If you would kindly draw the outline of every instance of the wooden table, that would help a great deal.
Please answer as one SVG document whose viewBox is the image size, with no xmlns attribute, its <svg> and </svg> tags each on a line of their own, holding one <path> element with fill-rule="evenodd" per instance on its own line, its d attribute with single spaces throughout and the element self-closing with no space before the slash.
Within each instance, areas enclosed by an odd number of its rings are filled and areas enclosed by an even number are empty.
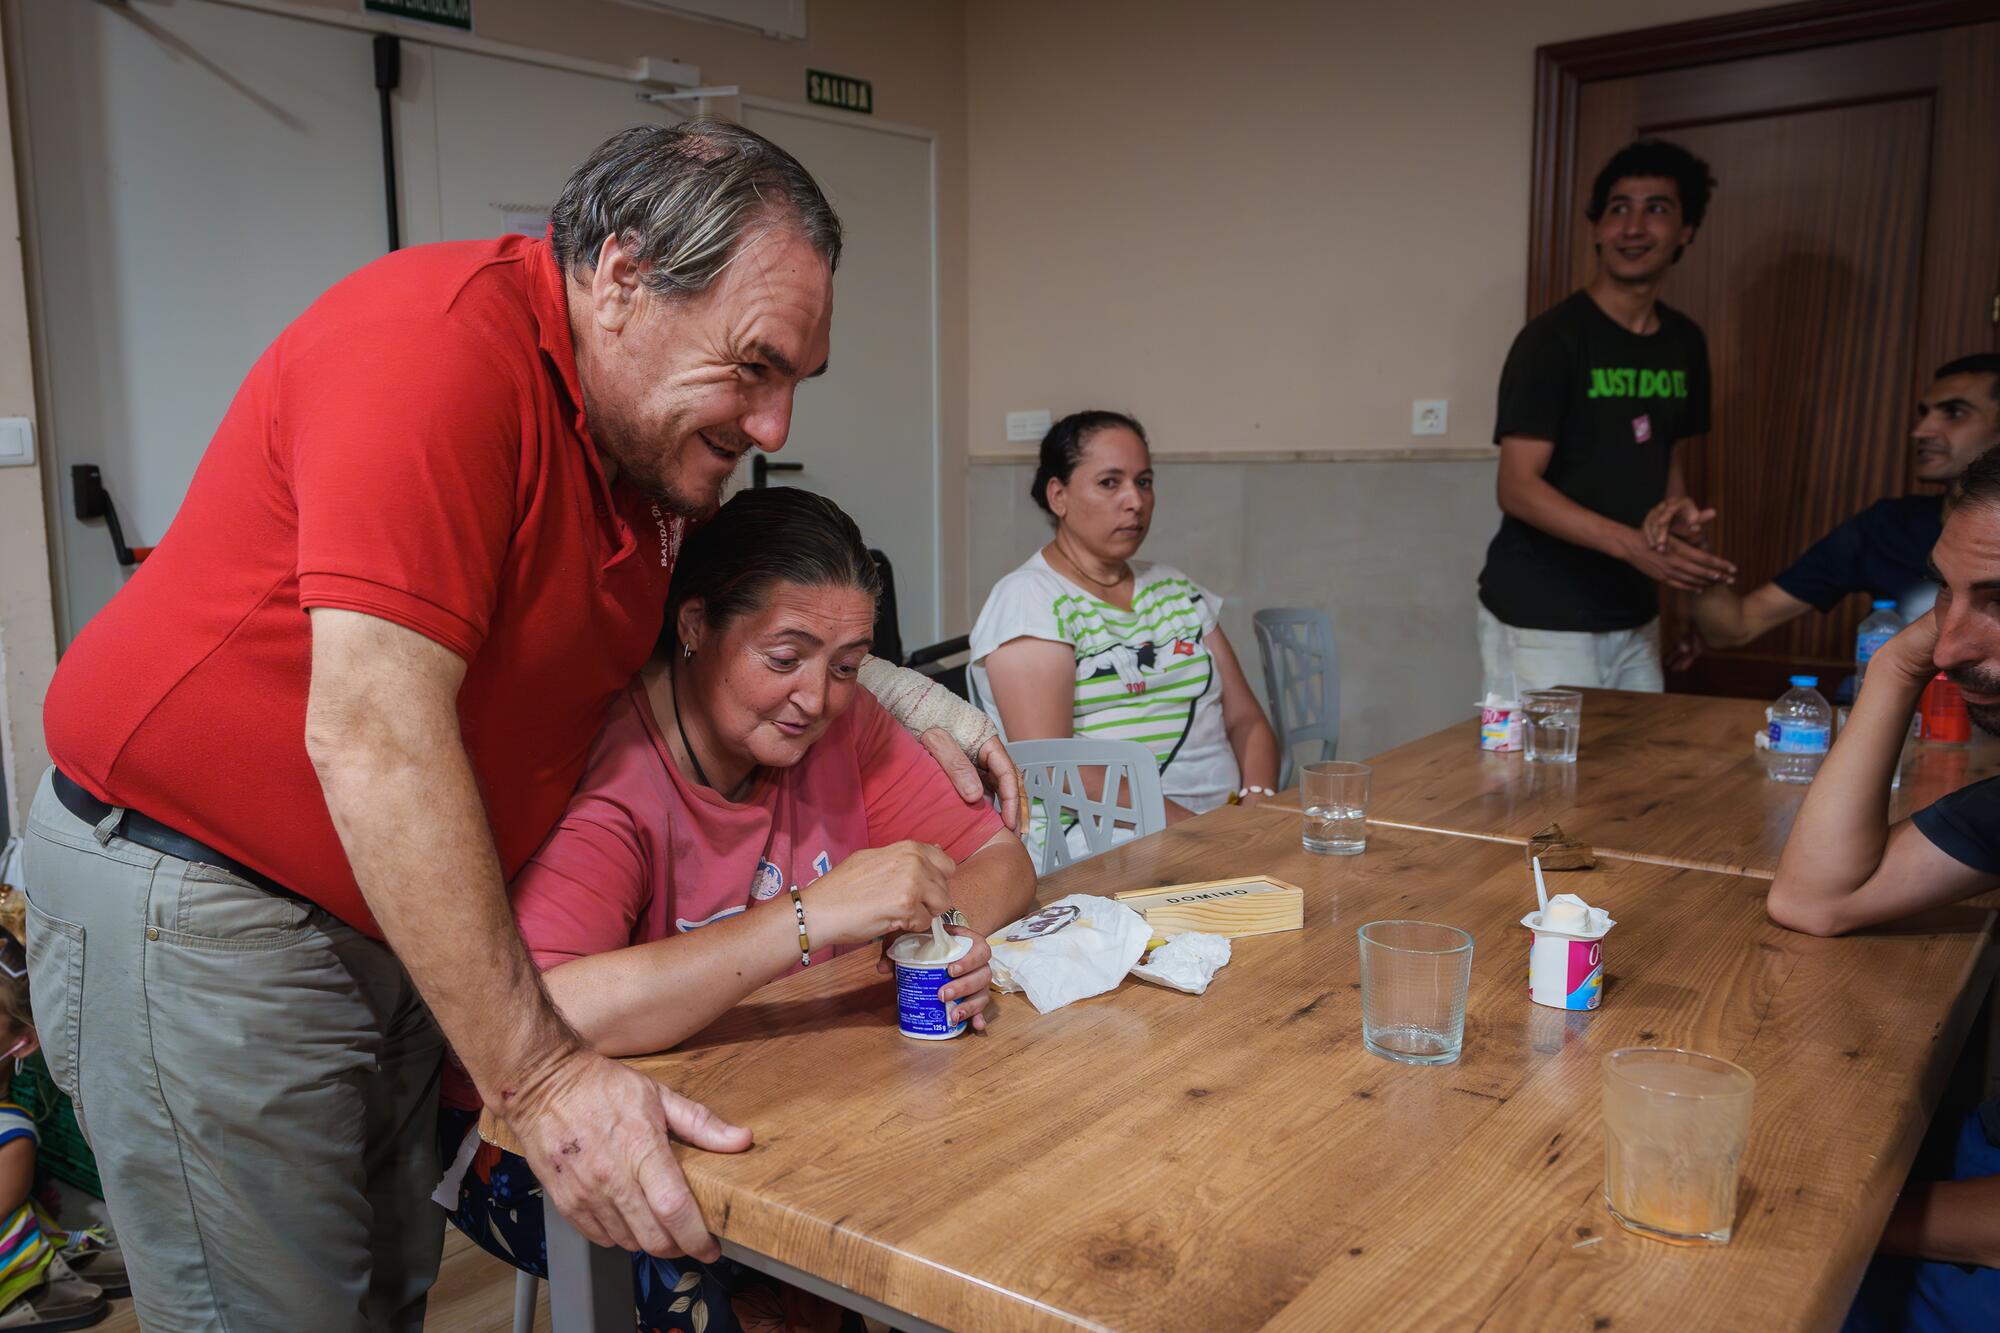
<svg viewBox="0 0 2000 1333">
<path fill-rule="evenodd" d="M 1206 996 L 1192 997 L 1136 982 L 1045 1016 L 1007 995 L 990 1036 L 924 1044 L 897 1036 L 890 987 L 857 955 L 768 986 L 676 1052 L 633 1062 L 758 1134 L 757 1147 L 739 1157 L 686 1152 L 681 1159 L 706 1217 L 728 1244 L 855 1292 L 869 1307 L 952 1329 L 1832 1328 L 1844 1312 L 1989 978 L 1992 912 L 1964 905 L 1862 937 L 1820 941 L 1769 925 L 1758 879 L 1619 860 L 1563 881 L 1613 912 L 1604 1007 L 1591 1015 L 1536 1008 L 1525 995 L 1530 876 L 1515 845 L 1382 828 L 1358 858 L 1306 856 L 1295 815 L 1227 808 L 1077 865 L 1043 883 L 1043 898 L 1264 871 L 1306 888 L 1306 929 L 1242 941 Z M 1728 1247 L 1679 1249 L 1624 1233 L 1601 1204 L 1600 1057 L 1629 1044 L 1684 1045 L 1739 1061 L 1759 1078 L 1736 1237 Z M 1463 1059 L 1449 1067 L 1407 1067 L 1367 1054 L 1360 1040 L 1356 926 L 1406 914 L 1459 924 L 1477 938 Z"/>
<path fill-rule="evenodd" d="M 1610 857 L 1770 877 L 1807 788 L 1770 781 L 1752 744 L 1767 705 L 1763 701 L 1585 690 L 1578 761 L 1573 765 L 1528 764 L 1522 754 L 1480 751 L 1476 718 L 1389 751 L 1375 759 L 1370 815 L 1375 821 L 1522 844 L 1551 822 Z M 1971 781 L 2000 772 L 2000 743 L 1982 734 L 1974 746 L 1912 746 L 1892 813 L 1898 818 Z"/>
</svg>

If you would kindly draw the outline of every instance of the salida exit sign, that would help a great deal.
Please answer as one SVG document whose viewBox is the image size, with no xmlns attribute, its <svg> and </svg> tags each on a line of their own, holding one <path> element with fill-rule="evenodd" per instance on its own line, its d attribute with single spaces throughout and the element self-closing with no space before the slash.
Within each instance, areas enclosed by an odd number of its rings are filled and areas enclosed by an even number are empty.
<svg viewBox="0 0 2000 1333">
<path fill-rule="evenodd" d="M 809 103 L 837 108 L 864 114 L 872 114 L 872 84 L 866 80 L 815 70 L 807 69 L 807 98 Z"/>
</svg>

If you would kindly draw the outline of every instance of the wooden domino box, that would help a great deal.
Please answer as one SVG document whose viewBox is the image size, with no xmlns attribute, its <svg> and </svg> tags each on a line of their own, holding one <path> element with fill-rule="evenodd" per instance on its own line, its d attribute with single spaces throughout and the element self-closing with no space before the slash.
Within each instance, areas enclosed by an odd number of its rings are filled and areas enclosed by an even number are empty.
<svg viewBox="0 0 2000 1333">
<path fill-rule="evenodd" d="M 1248 877 L 1123 891 L 1114 895 L 1116 900 L 1141 913 L 1158 937 L 1167 938 L 1186 932 L 1200 932 L 1233 938 L 1300 929 L 1303 924 L 1303 890 L 1298 886 L 1267 876 Z"/>
</svg>

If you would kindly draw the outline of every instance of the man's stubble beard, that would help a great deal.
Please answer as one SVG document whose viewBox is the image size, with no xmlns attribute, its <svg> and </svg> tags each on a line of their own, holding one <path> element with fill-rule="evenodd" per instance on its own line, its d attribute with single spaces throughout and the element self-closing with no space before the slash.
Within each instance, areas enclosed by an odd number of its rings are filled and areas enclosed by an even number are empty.
<svg viewBox="0 0 2000 1333">
<path fill-rule="evenodd" d="M 663 455 L 634 443 L 638 432 L 627 429 L 625 422 L 611 417 L 592 429 L 599 447 L 617 463 L 621 475 L 629 479 L 632 485 L 668 512 L 692 520 L 705 520 L 718 509 L 722 493 L 735 474 L 733 469 L 706 495 L 697 495 L 679 482 L 677 461 L 683 449 L 707 450 L 679 421 L 668 421 L 660 434 L 681 441 Z"/>
</svg>

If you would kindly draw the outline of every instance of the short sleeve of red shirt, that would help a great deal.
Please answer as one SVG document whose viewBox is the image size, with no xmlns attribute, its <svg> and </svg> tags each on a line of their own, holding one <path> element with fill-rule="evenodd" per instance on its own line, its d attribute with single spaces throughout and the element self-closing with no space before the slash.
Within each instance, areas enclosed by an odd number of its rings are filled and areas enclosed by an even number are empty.
<svg viewBox="0 0 2000 1333">
<path fill-rule="evenodd" d="M 870 845 L 879 847 L 908 838 L 936 845 L 958 862 L 965 861 L 1005 825 L 987 803 L 967 804 L 931 755 L 868 694 L 859 691 L 852 707 L 854 732 Z"/>
<path fill-rule="evenodd" d="M 442 338 L 438 322 L 414 320 L 357 337 L 292 349 L 282 369 L 289 465 L 298 519 L 300 606 L 338 608 L 377 616 L 415 631 L 470 660 L 485 639 L 501 566 L 517 522 L 517 481 L 521 469 L 523 390 L 472 338 Z"/>
<path fill-rule="evenodd" d="M 576 959 L 620 949 L 634 942 L 636 924 L 654 888 L 652 861 L 660 849 L 649 850 L 640 831 L 642 824 L 658 827 L 661 821 L 648 815 L 668 808 L 658 762 L 644 733 L 620 703 L 562 820 L 510 884 L 511 905 L 536 965 L 545 969 Z"/>
</svg>

